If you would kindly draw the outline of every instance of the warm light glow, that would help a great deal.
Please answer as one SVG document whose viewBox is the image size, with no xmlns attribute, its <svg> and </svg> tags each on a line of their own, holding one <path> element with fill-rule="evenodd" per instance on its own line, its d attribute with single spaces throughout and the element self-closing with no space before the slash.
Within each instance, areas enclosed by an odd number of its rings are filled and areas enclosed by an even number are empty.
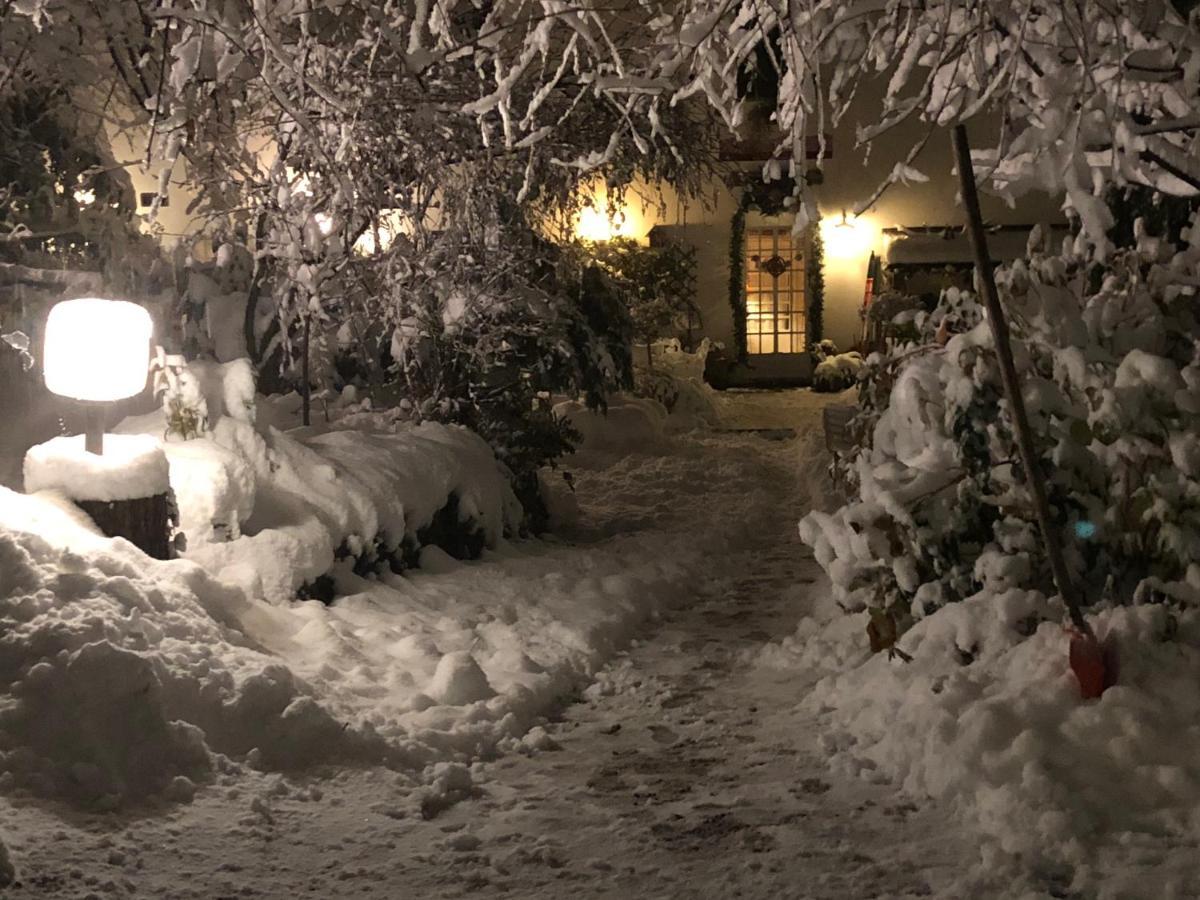
<svg viewBox="0 0 1200 900">
<path fill-rule="evenodd" d="M 386 252 L 399 234 L 412 234 L 413 228 L 409 219 L 398 210 L 384 209 L 381 213 L 374 229 L 369 229 L 361 234 L 354 243 L 354 251 L 362 256 L 370 256 L 378 252 Z M 380 247 L 376 248 L 376 236 L 377 234 Z"/>
<path fill-rule="evenodd" d="M 820 225 L 826 258 L 848 260 L 867 256 L 871 249 L 874 237 L 873 230 L 861 217 L 848 217 L 844 211 L 840 217 L 833 217 L 822 219 Z"/>
<path fill-rule="evenodd" d="M 141 392 L 146 384 L 149 359 L 149 344 L 153 329 L 149 313 L 139 305 L 124 301 L 89 298 L 61 301 L 51 309 L 46 326 L 43 361 L 46 386 L 55 394 L 85 401 L 111 401 L 133 396 Z"/>
<path fill-rule="evenodd" d="M 95 202 L 96 198 L 95 191 L 90 189 L 78 188 L 73 193 L 73 197 L 77 204 L 83 207 L 89 206 Z"/>
<path fill-rule="evenodd" d="M 321 234 L 327 236 L 332 232 L 333 226 L 333 218 L 327 214 L 322 212 L 314 213 L 314 219 Z"/>
<path fill-rule="evenodd" d="M 622 235 L 622 231 L 626 226 L 626 217 L 622 211 L 610 217 L 607 211 L 591 207 L 586 207 L 581 210 L 576 226 L 576 233 L 582 240 L 597 241 L 607 241 Z"/>
<path fill-rule="evenodd" d="M 650 223 L 646 221 L 645 211 L 640 204 L 630 204 L 624 201 L 610 205 L 610 198 L 605 188 L 601 186 L 582 189 L 586 204 L 580 210 L 574 222 L 574 230 L 577 237 L 587 241 L 607 241 L 618 237 L 644 242 L 650 230 Z"/>
</svg>

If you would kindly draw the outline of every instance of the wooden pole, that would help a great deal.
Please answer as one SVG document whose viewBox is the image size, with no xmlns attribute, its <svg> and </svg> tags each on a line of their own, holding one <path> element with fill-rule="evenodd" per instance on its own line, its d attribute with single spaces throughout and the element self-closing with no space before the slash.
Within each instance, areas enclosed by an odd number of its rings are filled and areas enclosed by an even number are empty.
<svg viewBox="0 0 1200 900">
<path fill-rule="evenodd" d="M 1046 489 L 1013 358 L 1007 321 L 999 297 L 992 265 L 988 251 L 965 126 L 958 124 L 953 131 L 953 142 L 960 181 L 962 201 L 968 217 L 968 229 L 974 254 L 975 265 L 996 348 L 1004 392 L 1009 405 L 1020 456 L 1054 580 L 1073 624 L 1081 633 L 1091 636 L 1092 632 L 1083 615 L 1077 590 L 1066 563 L 1058 533 L 1052 522 Z"/>
</svg>

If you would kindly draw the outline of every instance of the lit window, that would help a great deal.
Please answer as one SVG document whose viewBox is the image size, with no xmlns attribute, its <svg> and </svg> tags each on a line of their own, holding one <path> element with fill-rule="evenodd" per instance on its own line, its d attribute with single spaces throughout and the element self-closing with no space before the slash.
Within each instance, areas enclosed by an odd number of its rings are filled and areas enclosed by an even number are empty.
<svg viewBox="0 0 1200 900">
<path fill-rule="evenodd" d="M 745 252 L 747 349 L 750 354 L 799 353 L 805 350 L 804 258 L 797 249 L 790 227 L 747 230 Z"/>
</svg>

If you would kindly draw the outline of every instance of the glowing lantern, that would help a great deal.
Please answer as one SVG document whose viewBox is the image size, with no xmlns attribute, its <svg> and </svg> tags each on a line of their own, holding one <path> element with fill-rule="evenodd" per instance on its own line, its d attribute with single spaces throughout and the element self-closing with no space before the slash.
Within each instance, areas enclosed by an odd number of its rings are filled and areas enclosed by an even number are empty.
<svg viewBox="0 0 1200 900">
<path fill-rule="evenodd" d="M 643 241 L 650 228 L 643 211 L 623 202 L 615 205 L 609 203 L 608 195 L 598 192 L 578 213 L 573 223 L 576 236 L 583 240 L 600 242 L 621 238 L 639 241 Z"/>
<path fill-rule="evenodd" d="M 846 213 L 843 209 L 840 221 L 822 220 L 821 225 L 821 234 L 826 255 L 832 258 L 847 259 L 864 256 L 869 250 L 872 236 L 868 227 L 857 218 L 849 220 Z"/>
<path fill-rule="evenodd" d="M 144 389 L 148 374 L 149 346 L 153 325 L 149 313 L 139 305 L 124 301 L 90 298 L 62 301 L 52 308 L 47 321 L 43 359 L 45 383 L 50 391 L 61 396 L 92 403 L 103 403 L 135 396 Z M 103 430 L 97 408 L 89 408 L 86 442 L 87 452 L 102 453 Z"/>
<path fill-rule="evenodd" d="M 580 238 L 591 241 L 609 241 L 620 229 L 620 225 L 611 218 L 607 213 L 593 207 L 585 207 L 580 213 L 576 230 Z M 624 216 L 619 213 L 617 215 L 623 220 Z"/>
</svg>

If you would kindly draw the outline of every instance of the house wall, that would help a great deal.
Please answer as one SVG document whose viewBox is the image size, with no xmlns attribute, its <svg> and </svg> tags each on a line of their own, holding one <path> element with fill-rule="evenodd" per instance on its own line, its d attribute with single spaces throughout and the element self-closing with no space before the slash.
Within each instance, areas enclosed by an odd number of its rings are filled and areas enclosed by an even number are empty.
<svg viewBox="0 0 1200 900">
<path fill-rule="evenodd" d="M 964 216 L 956 202 L 957 188 L 949 130 L 936 128 L 912 165 L 929 177 L 928 182 L 892 185 L 870 210 L 855 219 L 850 211 L 868 197 L 927 131 L 919 122 L 904 123 L 877 141 L 869 150 L 855 147 L 857 129 L 866 123 L 850 114 L 832 133 L 832 155 L 819 163 L 824 181 L 813 189 L 824 222 L 826 295 L 823 333 L 842 349 L 855 345 L 862 329 L 859 316 L 870 252 L 887 255 L 886 227 L 961 224 Z M 698 198 L 684 201 L 668 186 L 636 185 L 626 198 L 625 219 L 618 230 L 621 235 L 645 240 L 654 226 L 697 249 L 697 299 L 704 321 L 704 334 L 731 347 L 733 342 L 733 320 L 728 298 L 730 224 L 738 203 L 738 194 L 716 181 Z M 1063 223 L 1060 199 L 1038 191 L 1020 198 L 1013 206 L 986 194 L 981 197 L 985 220 L 997 224 Z M 196 193 L 184 182 L 185 161 L 178 161 L 170 179 L 170 206 L 160 209 L 154 224 L 143 223 L 145 230 L 156 230 L 167 245 L 194 235 L 199 221 L 186 210 Z M 158 191 L 162 162 L 143 168 L 146 134 L 143 128 L 118 128 L 108 125 L 113 157 L 124 166 L 138 194 Z M 973 142 L 980 147 L 994 139 L 999 122 L 982 118 L 971 124 Z M 878 110 L 882 87 L 860 86 L 854 108 L 865 111 Z M 767 217 L 753 210 L 747 216 L 746 227 L 790 226 L 792 216 Z M 997 248 L 1023 245 L 1021 238 L 1008 234 L 1006 242 L 997 241 Z M 835 228 L 845 209 L 854 227 Z M 760 165 L 751 163 L 731 167 L 758 173 Z"/>
<path fill-rule="evenodd" d="M 821 212 L 825 249 L 825 285 L 824 334 L 844 350 L 858 342 L 861 326 L 859 316 L 870 252 L 885 255 L 887 244 L 884 227 L 963 224 L 965 215 L 957 203 L 957 184 L 949 129 L 936 128 L 912 166 L 928 176 L 928 182 L 892 185 L 870 210 L 854 220 L 852 208 L 868 198 L 926 131 L 919 123 L 905 123 L 877 141 L 870 151 L 854 147 L 859 121 L 850 116 L 832 133 L 833 155 L 822 162 L 824 181 L 813 190 Z M 664 186 L 661 192 L 661 208 L 654 202 L 644 204 L 630 195 L 624 234 L 642 239 L 655 226 L 697 248 L 697 288 L 707 336 L 732 346 L 733 322 L 728 300 L 730 221 L 736 209 L 737 195 L 722 185 L 714 185 L 705 200 L 685 202 Z M 996 224 L 1062 223 L 1061 200 L 1039 191 L 1023 196 L 1011 207 L 995 196 L 981 196 L 984 220 Z M 984 119 L 971 124 L 972 142 L 979 146 L 994 138 L 998 122 Z M 747 227 L 791 225 L 792 216 L 766 217 L 752 211 L 747 218 Z M 864 87 L 855 108 L 866 110 L 878 109 L 878 90 L 873 98 Z M 833 229 L 845 209 L 853 221 L 853 229 Z M 653 198 L 658 192 L 640 185 L 637 191 Z"/>
</svg>

